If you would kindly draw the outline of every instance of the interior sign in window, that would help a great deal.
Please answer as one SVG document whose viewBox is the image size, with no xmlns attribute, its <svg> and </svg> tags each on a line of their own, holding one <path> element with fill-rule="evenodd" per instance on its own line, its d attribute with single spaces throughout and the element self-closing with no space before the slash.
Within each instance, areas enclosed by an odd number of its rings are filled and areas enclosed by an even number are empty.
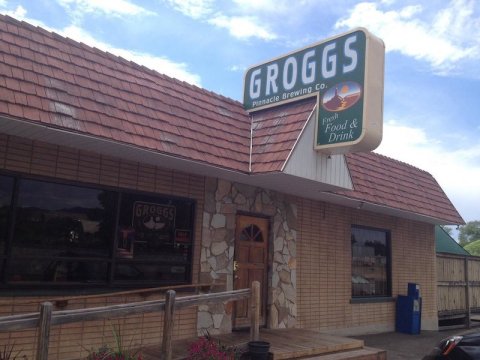
<svg viewBox="0 0 480 360">
<path fill-rule="evenodd" d="M 157 234 L 172 235 L 175 227 L 175 222 L 176 210 L 175 206 L 170 205 L 150 203 L 137 201 L 134 204 L 132 225 L 137 233 L 150 234 Z M 171 237 L 170 236 L 165 240 L 169 241 Z"/>
<path fill-rule="evenodd" d="M 190 237 L 191 232 L 189 230 L 185 230 L 177 229 L 175 233 L 175 243 L 178 244 L 190 244 L 191 242 L 191 235 Z"/>
<path fill-rule="evenodd" d="M 334 37 L 253 67 L 247 70 L 244 83 L 244 106 L 247 111 L 252 112 L 310 97 L 316 97 L 317 101 L 315 140 L 314 148 L 331 154 L 358 151 L 371 151 L 380 144 L 382 136 L 383 110 L 384 43 L 364 29 L 360 28 L 344 34 Z"/>
</svg>

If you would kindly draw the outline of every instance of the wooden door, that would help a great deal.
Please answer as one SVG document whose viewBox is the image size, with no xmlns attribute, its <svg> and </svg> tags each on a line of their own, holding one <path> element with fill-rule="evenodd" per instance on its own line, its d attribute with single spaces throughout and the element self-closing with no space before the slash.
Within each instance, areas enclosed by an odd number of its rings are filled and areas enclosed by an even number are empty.
<svg viewBox="0 0 480 360">
<path fill-rule="evenodd" d="M 234 289 L 250 288 L 252 281 L 259 281 L 261 285 L 261 304 L 260 325 L 266 325 L 267 276 L 268 262 L 267 250 L 268 248 L 268 239 L 269 221 L 265 218 L 243 215 L 238 215 L 236 221 L 235 244 L 234 267 Z M 241 328 L 249 326 L 250 322 L 248 312 L 250 304 L 249 300 L 235 301 L 234 323 L 233 324 L 234 328 Z"/>
</svg>

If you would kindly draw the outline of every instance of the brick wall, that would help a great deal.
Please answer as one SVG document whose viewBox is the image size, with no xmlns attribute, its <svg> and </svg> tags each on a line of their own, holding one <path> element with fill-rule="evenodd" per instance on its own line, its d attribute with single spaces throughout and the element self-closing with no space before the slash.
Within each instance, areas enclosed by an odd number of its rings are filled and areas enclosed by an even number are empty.
<svg viewBox="0 0 480 360">
<path fill-rule="evenodd" d="M 392 252 L 392 286 L 393 296 L 406 293 L 407 281 L 420 283 L 423 300 L 423 324 L 436 324 L 436 304 L 434 238 L 434 229 L 432 225 L 306 199 L 290 199 L 297 210 L 296 271 L 297 305 L 296 309 L 297 327 L 316 328 L 327 331 L 348 333 L 393 330 L 395 318 L 395 302 L 351 304 L 351 264 L 350 231 L 352 224 L 367 226 L 391 230 Z M 193 275 L 193 282 L 198 281 L 205 189 L 205 178 L 88 152 L 0 134 L 0 169 L 89 183 L 197 199 Z M 112 324 L 119 324 L 126 339 L 133 339 L 131 344 L 138 345 L 159 343 L 161 338 L 161 314 L 152 314 L 113 321 L 85 322 L 56 327 L 52 329 L 50 352 L 51 359 L 71 359 L 86 355 L 86 350 L 97 347 L 112 340 Z M 0 297 L 0 315 L 38 311 L 38 305 L 44 298 L 20 297 Z M 197 329 L 197 309 L 187 309 L 177 314 L 175 334 L 176 338 L 195 336 Z M 0 343 L 13 342 L 31 358 L 35 349 L 34 340 L 35 330 L 0 334 Z M 112 298 L 106 297 L 70 301 L 66 309 L 106 305 L 111 303 L 150 300 L 156 297 L 125 296 Z"/>
<path fill-rule="evenodd" d="M 195 227 L 195 242 L 193 258 L 193 283 L 198 281 L 200 244 L 204 198 L 204 178 L 148 165 L 126 161 L 85 151 L 62 147 L 46 143 L 0 134 L 0 169 L 35 175 L 51 177 L 82 182 L 177 196 L 192 198 L 197 200 Z M 49 359 L 74 359 L 86 355 L 88 350 L 94 349 L 106 343 L 113 343 L 112 326 L 119 327 L 126 343 L 137 346 L 149 344 L 159 344 L 161 340 L 163 318 L 161 314 L 153 313 L 120 319 L 90 322 L 82 322 L 53 327 L 50 340 Z M 47 299 L 38 297 L 13 297 L 2 296 L 0 300 L 0 316 L 38 311 L 40 303 Z M 102 306 L 113 304 L 156 299 L 161 295 L 142 296 L 130 295 L 128 296 L 100 297 L 88 299 L 71 300 L 61 310 Z M 35 330 L 6 333 L 0 333 L 0 344 L 14 343 L 16 349 L 23 349 L 22 353 L 32 360 L 35 349 Z M 179 311 L 176 317 L 175 337 L 180 338 L 196 336 L 197 313 L 195 307 Z"/>
<path fill-rule="evenodd" d="M 302 199 L 299 204 L 299 233 L 297 245 L 298 253 L 297 275 L 298 327 L 313 328 L 347 334 L 386 331 L 393 331 L 395 322 L 395 302 L 388 302 L 355 304 L 351 304 L 351 254 L 350 229 L 353 224 L 391 230 L 392 262 L 392 295 L 407 294 L 407 282 L 415 282 L 420 284 L 423 301 L 422 323 L 425 328 L 435 328 L 437 321 L 434 225 L 338 206 L 331 204 Z"/>
</svg>

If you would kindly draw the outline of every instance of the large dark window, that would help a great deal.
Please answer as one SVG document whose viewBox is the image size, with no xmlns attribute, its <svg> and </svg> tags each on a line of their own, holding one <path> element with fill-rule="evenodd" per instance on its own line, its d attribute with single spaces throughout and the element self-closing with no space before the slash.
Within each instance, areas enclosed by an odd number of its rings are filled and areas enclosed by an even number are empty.
<svg viewBox="0 0 480 360">
<path fill-rule="evenodd" d="M 2 257 L 5 253 L 7 238 L 9 221 L 10 215 L 11 205 L 13 193 L 14 180 L 12 177 L 2 176 L 0 174 L 0 259 L 4 260 Z"/>
<path fill-rule="evenodd" d="M 14 233 L 11 250 L 12 257 L 8 269 L 8 279 L 13 282 L 34 281 L 61 282 L 106 282 L 107 267 L 105 261 L 95 261 L 95 257 L 108 260 L 115 226 L 116 193 L 90 188 L 32 180 L 21 179 L 19 182 Z"/>
<path fill-rule="evenodd" d="M 391 295 L 390 264 L 390 235 L 388 231 L 377 229 L 353 226 L 351 230 L 352 262 L 352 297 L 383 297 Z"/>
<path fill-rule="evenodd" d="M 167 197 L 53 182 L 0 175 L 0 276 L 0 287 L 16 287 L 42 285 L 54 288 L 71 287 L 115 287 L 189 283 L 191 279 L 191 259 L 194 207 L 194 200 Z"/>
</svg>

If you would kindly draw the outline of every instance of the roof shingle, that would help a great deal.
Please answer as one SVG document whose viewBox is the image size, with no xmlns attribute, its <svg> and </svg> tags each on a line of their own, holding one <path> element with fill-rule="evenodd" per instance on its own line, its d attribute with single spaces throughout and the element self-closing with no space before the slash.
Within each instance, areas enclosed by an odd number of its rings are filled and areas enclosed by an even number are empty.
<svg viewBox="0 0 480 360">
<path fill-rule="evenodd" d="M 272 108 L 255 113 L 252 116 L 252 172 L 256 173 L 275 172 L 281 171 L 300 134 L 316 104 L 316 98 L 309 98 L 300 101 Z"/>
<path fill-rule="evenodd" d="M 407 164 L 375 153 L 364 153 L 347 154 L 346 159 L 354 187 L 354 191 L 340 191 L 335 193 L 357 200 L 385 206 L 444 220 L 453 224 L 462 224 L 464 221 L 434 178 L 429 173 Z"/>
<path fill-rule="evenodd" d="M 24 120 L 77 133 L 90 135 L 244 173 L 249 173 L 251 144 L 251 173 L 281 172 L 305 125 L 316 103 L 315 97 L 257 112 L 250 117 L 238 102 L 163 75 L 123 59 L 0 14 L 0 115 Z M 443 191 L 430 174 L 403 163 L 372 153 L 346 155 L 355 191 L 337 192 L 343 196 L 428 216 L 454 223 L 464 222 Z"/>
<path fill-rule="evenodd" d="M 5 83 L 0 100 L 0 114 L 17 117 L 34 122 L 47 122 L 50 126 L 61 127 L 95 136 L 112 138 L 118 141 L 244 172 L 248 172 L 250 133 L 250 118 L 239 103 L 160 74 L 122 59 L 6 17 L 1 16 L 2 30 L 0 36 L 0 83 Z M 163 142 L 168 142 L 168 147 L 164 146 Z"/>
</svg>

